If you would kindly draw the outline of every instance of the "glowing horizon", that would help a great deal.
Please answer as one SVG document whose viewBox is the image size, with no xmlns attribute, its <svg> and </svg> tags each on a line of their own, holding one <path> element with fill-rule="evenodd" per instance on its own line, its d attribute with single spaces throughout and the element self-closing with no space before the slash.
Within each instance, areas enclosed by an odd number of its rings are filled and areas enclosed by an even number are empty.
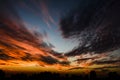
<svg viewBox="0 0 120 80">
<path fill-rule="evenodd" d="M 120 42 L 119 40 L 120 38 L 119 20 L 118 18 L 120 17 L 118 10 L 119 10 L 119 6 L 117 1 L 110 7 L 111 3 L 103 0 L 94 2 L 90 1 L 87 3 L 81 0 L 74 3 L 74 0 L 66 1 L 61 1 L 61 0 L 57 2 L 53 0 L 53 1 L 45 0 L 47 1 L 41 0 L 36 1 L 30 0 L 26 0 L 22 1 L 20 0 L 12 1 L 14 0 L 9 1 L 1 0 L 0 3 L 0 69 L 4 70 L 17 71 L 17 67 L 19 68 L 18 71 L 33 71 L 31 70 L 38 71 L 44 71 L 49 70 L 47 71 L 70 72 L 84 71 L 86 72 L 90 70 L 110 70 L 114 70 L 119 72 L 120 68 Z"/>
</svg>

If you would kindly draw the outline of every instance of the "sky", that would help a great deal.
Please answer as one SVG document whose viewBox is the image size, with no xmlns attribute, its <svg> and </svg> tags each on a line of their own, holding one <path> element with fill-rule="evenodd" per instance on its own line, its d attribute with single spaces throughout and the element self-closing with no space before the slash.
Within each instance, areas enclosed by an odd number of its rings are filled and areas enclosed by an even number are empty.
<svg viewBox="0 0 120 80">
<path fill-rule="evenodd" d="M 26 27 L 31 28 L 32 28 L 37 31 L 46 36 L 47 38 L 44 39 L 45 41 L 49 43 L 49 42 L 54 45 L 54 48 L 53 48 L 55 51 L 62 52 L 64 53 L 69 51 L 74 48 L 78 44 L 77 40 L 72 40 L 64 39 L 62 36 L 62 34 L 59 28 L 59 18 L 61 18 L 63 14 L 64 15 L 67 11 L 68 12 L 73 8 L 78 6 L 80 1 L 78 0 L 75 1 L 77 2 L 72 1 L 74 0 L 69 0 L 69 2 L 66 0 L 67 1 L 59 0 L 61 1 L 49 0 L 40 0 L 36 1 L 30 0 L 23 0 L 25 1 L 20 1 L 17 3 L 13 2 L 15 6 L 16 11 L 19 15 L 25 22 Z M 65 6 L 62 6 L 63 5 Z"/>
<path fill-rule="evenodd" d="M 37 71 L 45 70 L 66 71 L 70 72 L 71 71 L 81 71 L 94 69 L 99 71 L 110 70 L 114 70 L 120 72 L 120 21 L 120 1 L 110 0 L 109 1 L 105 0 L 49 0 L 10 0 L 4 1 L 6 0 L 0 0 L 0 69 L 7 70 L 17 70 L 18 66 L 20 70 L 28 70 L 32 71 L 33 69 Z M 24 66 L 26 68 L 20 68 Z"/>
</svg>

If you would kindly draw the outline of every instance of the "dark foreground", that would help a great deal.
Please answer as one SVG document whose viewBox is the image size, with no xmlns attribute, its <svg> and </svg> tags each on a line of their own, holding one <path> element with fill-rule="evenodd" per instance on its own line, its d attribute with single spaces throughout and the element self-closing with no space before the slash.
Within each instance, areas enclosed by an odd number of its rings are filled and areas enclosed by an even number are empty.
<svg viewBox="0 0 120 80">
<path fill-rule="evenodd" d="M 35 75 L 35 73 L 31 75 L 29 75 L 22 73 L 17 74 L 13 74 L 9 76 L 6 76 L 4 72 L 1 70 L 0 71 L 0 80 L 119 80 L 120 79 L 120 75 L 115 72 L 110 72 L 106 75 L 108 76 L 97 76 L 95 71 L 91 71 L 88 75 L 81 76 L 83 75 L 71 75 L 65 74 L 67 75 L 62 75 L 58 73 L 54 73 L 48 72 L 36 73 Z"/>
</svg>

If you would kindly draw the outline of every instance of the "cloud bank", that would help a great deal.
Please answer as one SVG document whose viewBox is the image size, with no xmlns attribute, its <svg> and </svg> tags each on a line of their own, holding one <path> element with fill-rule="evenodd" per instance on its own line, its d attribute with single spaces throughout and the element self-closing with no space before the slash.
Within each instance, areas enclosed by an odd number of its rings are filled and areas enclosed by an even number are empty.
<svg viewBox="0 0 120 80">
<path fill-rule="evenodd" d="M 120 1 L 118 0 L 108 0 L 110 1 L 102 0 L 85 0 L 81 2 L 79 7 L 76 9 L 72 10 L 66 15 L 64 15 L 61 19 L 60 24 L 60 28 L 62 32 L 62 34 L 64 38 L 77 39 L 79 42 L 79 46 L 74 49 L 70 52 L 65 55 L 72 56 L 77 55 L 90 52 L 99 53 L 107 52 L 115 50 L 119 48 L 120 48 L 120 22 L 119 24 L 120 18 Z"/>
</svg>

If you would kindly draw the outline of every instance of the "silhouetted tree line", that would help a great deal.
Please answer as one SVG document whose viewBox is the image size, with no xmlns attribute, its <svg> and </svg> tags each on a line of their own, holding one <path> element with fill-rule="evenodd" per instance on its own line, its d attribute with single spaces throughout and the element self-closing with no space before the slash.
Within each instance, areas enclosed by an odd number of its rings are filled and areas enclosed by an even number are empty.
<svg viewBox="0 0 120 80">
<path fill-rule="evenodd" d="M 5 73 L 3 72 L 5 71 L 0 70 L 0 80 L 119 80 L 120 79 L 120 75 L 119 75 L 115 72 L 109 72 L 107 76 L 105 77 L 97 77 L 96 72 L 95 71 L 91 71 L 88 75 L 81 76 L 83 75 L 70 75 L 68 74 L 62 75 L 58 73 L 44 72 L 39 73 L 35 73 L 31 75 L 29 75 L 22 73 L 17 74 L 13 74 L 9 77 L 6 77 Z"/>
</svg>

